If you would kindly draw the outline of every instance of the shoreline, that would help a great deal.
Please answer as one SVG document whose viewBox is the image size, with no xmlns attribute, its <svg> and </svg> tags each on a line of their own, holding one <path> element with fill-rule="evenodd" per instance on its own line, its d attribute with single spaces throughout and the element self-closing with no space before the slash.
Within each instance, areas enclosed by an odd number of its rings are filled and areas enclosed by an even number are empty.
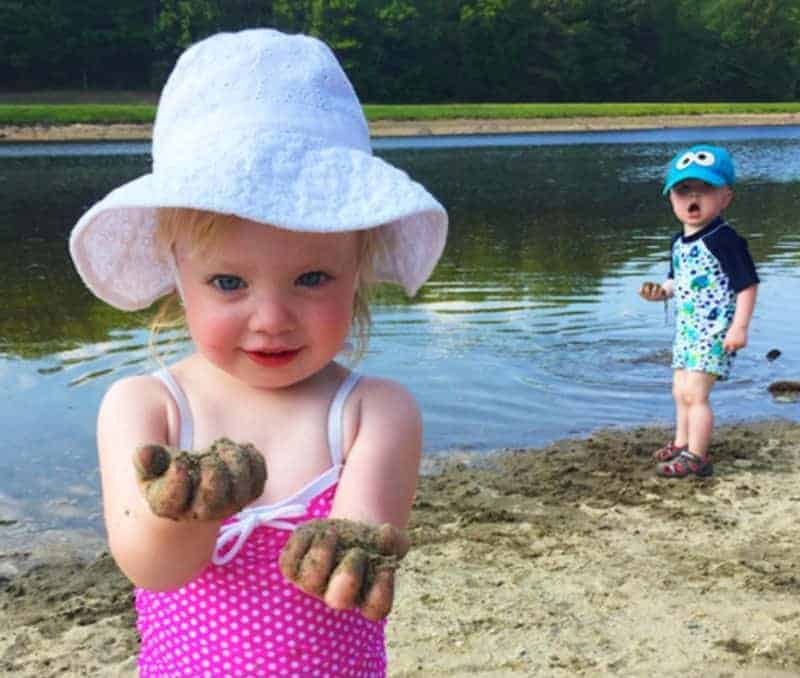
<svg viewBox="0 0 800 678">
<path fill-rule="evenodd" d="M 775 678 L 800 675 L 800 578 L 796 573 L 796 545 L 800 539 L 800 421 L 775 420 L 722 425 L 713 433 L 714 476 L 708 479 L 666 480 L 655 478 L 649 455 L 669 437 L 669 430 L 656 427 L 603 430 L 536 449 L 500 450 L 487 456 L 460 455 L 442 466 L 439 473 L 421 477 L 409 531 L 414 545 L 399 572 L 397 600 L 387 628 L 389 677 L 544 676 L 555 678 L 608 675 L 696 678 Z M 130 586 L 106 554 L 88 564 L 62 554 L 46 559 L 20 576 L 0 579 L 0 674 L 28 678 L 60 675 L 135 676 L 136 639 Z M 794 404 L 786 413 L 797 418 Z"/>
<path fill-rule="evenodd" d="M 518 119 L 469 119 L 402 121 L 376 121 L 369 124 L 372 138 L 388 137 L 553 132 L 575 132 L 729 126 L 775 126 L 800 125 L 800 114 L 781 113 L 777 114 L 762 113 L 758 114 L 723 114 L 668 116 L 544 118 Z M 0 125 L 0 143 L 63 141 L 150 141 L 152 134 L 152 125 L 132 124 L 111 124 L 105 125 L 73 124 L 64 126 L 48 125 L 20 126 L 14 125 Z"/>
</svg>

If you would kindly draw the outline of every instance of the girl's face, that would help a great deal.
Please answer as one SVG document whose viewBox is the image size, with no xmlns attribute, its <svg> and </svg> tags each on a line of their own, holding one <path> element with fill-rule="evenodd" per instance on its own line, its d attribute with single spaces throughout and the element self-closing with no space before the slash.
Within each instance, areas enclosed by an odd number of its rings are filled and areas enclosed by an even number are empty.
<svg viewBox="0 0 800 678">
<path fill-rule="evenodd" d="M 688 179 L 677 184 L 670 190 L 669 197 L 675 215 L 685 227 L 693 231 L 699 230 L 707 225 L 717 217 L 730 204 L 733 194 L 728 186 L 716 187 L 696 179 Z"/>
<path fill-rule="evenodd" d="M 354 233 L 325 234 L 292 232 L 244 220 L 232 222 L 215 246 L 198 251 L 179 236 L 175 244 L 175 256 L 189 330 L 199 352 L 216 366 L 249 385 L 266 388 L 279 388 L 302 381 L 324 368 L 342 348 L 351 325 L 353 303 L 358 280 L 358 236 Z"/>
</svg>

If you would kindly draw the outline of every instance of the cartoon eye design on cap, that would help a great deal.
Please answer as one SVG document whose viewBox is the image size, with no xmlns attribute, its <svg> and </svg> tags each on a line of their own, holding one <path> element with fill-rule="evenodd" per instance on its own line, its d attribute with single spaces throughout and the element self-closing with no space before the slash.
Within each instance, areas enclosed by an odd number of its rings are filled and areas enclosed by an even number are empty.
<svg viewBox="0 0 800 678">
<path fill-rule="evenodd" d="M 694 152 L 688 151 L 678 159 L 675 165 L 677 170 L 682 170 L 689 166 L 694 161 L 695 157 Z"/>
<path fill-rule="evenodd" d="M 715 162 L 715 158 L 714 154 L 708 151 L 700 151 L 695 154 L 695 162 L 700 165 L 706 167 L 712 166 Z"/>
<path fill-rule="evenodd" d="M 697 152 L 687 151 L 676 161 L 675 166 L 678 171 L 683 170 L 690 166 L 693 162 L 704 167 L 709 167 L 715 164 L 716 159 L 713 153 L 706 151 L 699 151 Z"/>
</svg>

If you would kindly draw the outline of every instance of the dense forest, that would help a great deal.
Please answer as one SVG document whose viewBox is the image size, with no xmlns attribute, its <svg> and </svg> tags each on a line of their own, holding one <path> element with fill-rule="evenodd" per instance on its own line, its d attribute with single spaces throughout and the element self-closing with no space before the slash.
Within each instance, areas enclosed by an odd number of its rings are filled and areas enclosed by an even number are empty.
<svg viewBox="0 0 800 678">
<path fill-rule="evenodd" d="M 189 44 L 217 31 L 269 25 L 290 32 L 305 32 L 322 38 L 334 48 L 364 102 L 391 102 L 734 101 L 788 101 L 800 98 L 800 0 L 111 0 L 0 0 L 0 91 L 64 88 L 159 90 L 179 53 Z"/>
</svg>

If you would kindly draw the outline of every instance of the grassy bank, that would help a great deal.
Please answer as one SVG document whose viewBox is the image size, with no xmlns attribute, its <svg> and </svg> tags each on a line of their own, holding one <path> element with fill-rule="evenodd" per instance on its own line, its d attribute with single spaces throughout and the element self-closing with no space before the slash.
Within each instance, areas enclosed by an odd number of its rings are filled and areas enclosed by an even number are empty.
<svg viewBox="0 0 800 678">
<path fill-rule="evenodd" d="M 400 105 L 367 104 L 364 108 L 369 121 L 449 120 L 456 119 L 534 119 L 612 117 L 634 117 L 721 114 L 800 113 L 800 102 L 781 102 L 777 103 L 567 103 Z M 43 102 L 43 94 L 38 97 L 39 104 L 13 100 L 10 95 L 4 95 L 0 101 L 0 125 L 65 125 L 78 123 L 89 124 L 147 124 L 153 121 L 156 108 L 153 103 L 99 103 L 93 102 L 69 103 Z M 28 101 L 37 99 L 29 94 Z"/>
<path fill-rule="evenodd" d="M 675 116 L 684 115 L 723 114 L 796 113 L 800 113 L 800 102 L 780 102 L 776 103 L 536 103 L 514 104 L 457 104 L 435 105 L 365 105 L 368 120 L 487 119 L 527 119 L 611 117 Z"/>
</svg>

